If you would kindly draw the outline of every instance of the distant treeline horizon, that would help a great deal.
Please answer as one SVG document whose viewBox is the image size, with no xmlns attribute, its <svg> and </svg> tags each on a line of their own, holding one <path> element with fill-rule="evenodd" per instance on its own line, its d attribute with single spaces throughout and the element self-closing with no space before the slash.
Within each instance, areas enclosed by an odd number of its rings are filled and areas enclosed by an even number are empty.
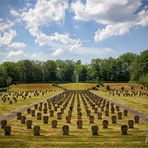
<svg viewBox="0 0 148 148">
<path fill-rule="evenodd" d="M 101 81 L 106 82 L 130 82 L 128 81 L 141 83 L 145 85 L 148 85 L 148 50 L 146 50 L 138 54 L 130 53 L 126 53 L 121 55 L 117 58 L 113 58 L 111 57 L 103 59 L 98 58 L 94 59 L 91 60 L 90 64 L 83 64 L 82 65 L 81 60 L 76 61 L 76 62 L 72 60 L 48 60 L 44 62 L 31 60 L 21 60 L 17 62 L 13 62 L 7 61 L 0 64 L 0 87 L 6 87 L 12 84 L 23 83 L 44 83 L 48 82 L 54 83 L 77 82 L 96 82 Z"/>
</svg>

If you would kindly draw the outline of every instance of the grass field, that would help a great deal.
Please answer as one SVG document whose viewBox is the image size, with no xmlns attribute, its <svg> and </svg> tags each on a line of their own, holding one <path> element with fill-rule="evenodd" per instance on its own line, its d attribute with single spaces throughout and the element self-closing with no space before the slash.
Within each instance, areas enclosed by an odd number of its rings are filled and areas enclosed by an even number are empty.
<svg viewBox="0 0 148 148">
<path fill-rule="evenodd" d="M 97 85 L 96 84 L 90 83 L 69 83 L 65 84 L 60 84 L 58 85 L 69 90 L 85 90 L 93 87 Z"/>
<path fill-rule="evenodd" d="M 129 114 L 126 118 L 124 116 L 122 120 L 118 120 L 116 125 L 111 123 L 111 116 L 106 117 L 103 111 L 103 119 L 98 121 L 97 116 L 92 109 L 88 103 L 88 105 L 91 111 L 95 118 L 95 124 L 89 124 L 89 119 L 87 115 L 80 95 L 79 95 L 82 111 L 83 129 L 77 129 L 77 96 L 75 96 L 74 107 L 72 117 L 71 124 L 67 123 L 65 118 L 68 113 L 68 109 L 71 103 L 73 96 L 72 95 L 64 113 L 62 116 L 62 120 L 58 120 L 58 127 L 55 129 L 51 128 L 51 120 L 57 119 L 56 113 L 59 112 L 60 108 L 55 114 L 54 117 L 50 117 L 47 125 L 43 124 L 43 120 L 38 120 L 25 112 L 24 114 L 27 118 L 33 120 L 33 125 L 40 125 L 41 129 L 41 136 L 33 136 L 33 129 L 26 129 L 26 125 L 20 123 L 20 121 L 15 118 L 7 123 L 12 126 L 12 136 L 4 136 L 4 133 L 2 129 L 0 129 L 0 148 L 16 148 L 18 147 L 25 148 L 58 147 L 72 147 L 76 148 L 87 147 L 116 147 L 139 148 L 148 146 L 145 142 L 146 138 L 148 135 L 148 124 L 140 119 L 140 123 L 134 125 L 134 129 L 128 129 L 128 135 L 121 135 L 120 129 L 122 124 L 127 124 L 129 119 L 133 119 L 133 115 Z M 126 105 L 132 108 L 137 110 L 142 109 L 142 112 L 147 113 L 147 108 L 140 106 L 141 102 L 139 98 L 133 97 L 129 97 L 130 101 L 136 99 L 137 101 L 137 107 L 134 107 L 136 103 L 128 103 L 128 98 L 121 97 L 120 100 L 116 100 L 114 96 L 114 98 L 117 102 L 122 103 L 122 101 L 127 103 Z M 74 90 L 77 89 L 86 89 L 93 86 L 92 84 L 79 84 L 64 84 L 60 86 Z M 70 136 L 62 136 L 62 125 L 69 125 L 70 129 Z M 91 125 L 99 125 L 99 136 L 92 136 L 91 131 Z M 102 120 L 107 119 L 109 122 L 109 129 L 103 129 L 102 124 Z M 97 93 L 105 96 L 109 95 L 103 91 L 99 90 L 95 93 Z M 148 98 L 145 98 L 145 104 L 147 104 Z M 25 105 L 23 101 L 21 106 Z M 0 112 L 4 109 L 0 108 Z M 116 113 L 111 115 L 117 115 L 117 111 Z M 41 99 L 40 97 L 41 101 L 44 97 Z M 42 111 L 43 116 L 44 115 Z"/>
<path fill-rule="evenodd" d="M 124 96 L 120 95 L 122 96 L 115 96 L 117 95 L 113 96 L 111 95 L 107 92 L 102 90 L 97 90 L 99 91 L 91 91 L 97 93 L 103 96 L 107 97 L 111 100 L 113 100 L 117 102 L 121 103 L 121 104 L 133 109 L 148 115 L 148 97 L 146 96 L 132 96 L 128 97 Z"/>
<path fill-rule="evenodd" d="M 111 89 L 115 89 L 120 90 L 122 86 L 123 87 L 124 87 L 125 90 L 131 90 L 131 88 L 132 86 L 134 90 L 141 90 L 141 87 L 144 85 L 133 83 L 104 83 L 104 88 L 108 85 L 109 85 Z"/>
<path fill-rule="evenodd" d="M 57 87 L 51 85 L 53 84 L 46 83 L 42 83 L 44 84 L 23 84 L 11 85 L 10 87 L 10 91 L 17 91 L 32 90 L 63 90 Z"/>
<path fill-rule="evenodd" d="M 25 100 L 20 97 L 18 99 L 17 103 L 9 104 L 8 102 L 4 103 L 1 99 L 0 102 L 0 116 L 3 116 L 11 112 L 15 112 L 19 109 L 25 107 L 25 106 L 33 103 L 38 102 L 53 95 L 57 93 L 56 91 L 52 91 L 52 92 L 45 94 L 44 96 L 40 95 L 35 97 L 32 95 L 30 96 L 32 96 L 30 99 L 28 95 L 28 98 L 27 96 Z"/>
</svg>

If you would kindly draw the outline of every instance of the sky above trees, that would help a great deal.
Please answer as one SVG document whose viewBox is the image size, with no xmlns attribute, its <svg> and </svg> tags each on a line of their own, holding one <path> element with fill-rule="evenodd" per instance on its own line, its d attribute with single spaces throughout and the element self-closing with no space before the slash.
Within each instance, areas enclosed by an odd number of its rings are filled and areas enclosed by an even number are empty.
<svg viewBox="0 0 148 148">
<path fill-rule="evenodd" d="M 40 60 L 44 61 L 49 59 L 53 60 L 60 59 L 64 60 L 67 59 L 79 60 L 80 58 L 83 63 L 88 63 L 91 59 L 96 58 L 117 57 L 122 54 L 128 52 L 132 52 L 138 54 L 148 48 L 148 1 L 146 0 L 76 0 L 0 0 L 0 63 L 7 61 L 16 61 L 24 59 Z"/>
</svg>

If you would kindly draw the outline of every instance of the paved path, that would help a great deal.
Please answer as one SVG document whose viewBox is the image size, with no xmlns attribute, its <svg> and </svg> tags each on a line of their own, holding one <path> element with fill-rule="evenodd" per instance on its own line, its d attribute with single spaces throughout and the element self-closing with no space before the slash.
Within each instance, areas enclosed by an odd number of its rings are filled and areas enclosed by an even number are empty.
<svg viewBox="0 0 148 148">
<path fill-rule="evenodd" d="M 55 94 L 50 97 L 40 101 L 36 102 L 32 104 L 30 104 L 24 107 L 19 109 L 18 111 L 14 112 L 12 112 L 4 116 L 0 117 L 0 123 L 2 119 L 3 120 L 7 120 L 7 121 L 12 119 L 16 117 L 17 112 L 19 112 L 24 113 L 27 109 L 27 108 L 31 107 L 30 108 L 34 106 L 35 104 L 39 104 L 41 102 L 46 102 L 47 100 L 48 99 L 49 99 L 57 95 L 58 94 L 62 93 L 63 91 L 58 92 L 60 93 Z"/>
<path fill-rule="evenodd" d="M 143 113 L 132 109 L 126 106 L 119 103 L 117 103 L 117 102 L 105 97 L 100 95 L 96 93 L 91 91 L 93 93 L 96 95 L 97 95 L 105 99 L 111 103 L 115 103 L 113 104 L 120 106 L 120 108 L 125 109 L 127 109 L 129 113 L 133 114 L 134 115 L 139 115 L 141 120 L 146 121 L 144 122 L 148 122 L 148 115 L 144 114 Z"/>
</svg>

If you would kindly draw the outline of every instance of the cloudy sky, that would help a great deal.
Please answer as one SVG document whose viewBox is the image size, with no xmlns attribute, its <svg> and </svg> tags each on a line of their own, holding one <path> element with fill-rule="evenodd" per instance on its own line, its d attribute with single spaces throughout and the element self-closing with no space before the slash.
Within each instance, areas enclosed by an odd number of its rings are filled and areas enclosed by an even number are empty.
<svg viewBox="0 0 148 148">
<path fill-rule="evenodd" d="M 93 58 L 117 57 L 122 54 L 128 52 L 139 53 L 148 48 L 148 0 L 0 0 L 0 63 L 6 61 L 16 61 L 24 59 L 31 59 L 44 61 L 48 59 L 63 59 L 61 60 L 70 59 L 76 60 L 80 59 L 84 63 L 88 63 Z"/>
</svg>

